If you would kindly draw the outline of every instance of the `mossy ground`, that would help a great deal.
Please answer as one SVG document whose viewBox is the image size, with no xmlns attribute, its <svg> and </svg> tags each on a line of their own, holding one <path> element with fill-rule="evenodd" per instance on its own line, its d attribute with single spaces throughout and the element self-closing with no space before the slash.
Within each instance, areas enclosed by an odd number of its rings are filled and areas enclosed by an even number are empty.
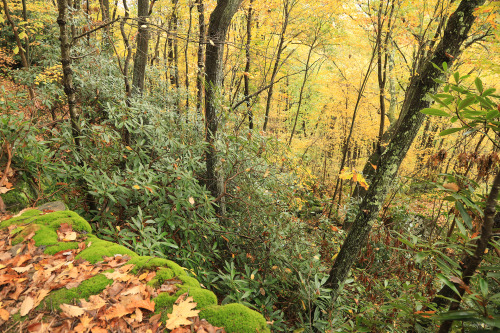
<svg viewBox="0 0 500 333">
<path fill-rule="evenodd" d="M 175 294 L 161 293 L 154 299 L 156 312 L 162 314 L 162 320 L 167 320 L 167 314 L 171 312 L 174 303 L 182 293 L 188 293 L 197 304 L 197 309 L 202 310 L 200 317 L 208 320 L 211 324 L 225 328 L 228 333 L 265 332 L 270 332 L 262 315 L 240 304 L 231 304 L 219 307 L 214 293 L 201 287 L 197 280 L 186 273 L 185 269 L 170 260 L 138 255 L 126 247 L 100 239 L 91 233 L 91 225 L 77 214 L 71 211 L 60 211 L 46 214 L 34 209 L 25 212 L 20 216 L 0 223 L 0 228 L 4 228 L 14 224 L 19 226 L 12 232 L 17 234 L 14 239 L 15 242 L 21 242 L 23 238 L 34 232 L 35 246 L 46 246 L 45 253 L 53 254 L 63 250 L 78 248 L 78 242 L 58 242 L 57 231 L 62 223 L 68 223 L 81 236 L 86 237 L 85 241 L 88 247 L 77 255 L 76 259 L 81 258 L 93 263 L 103 260 L 103 256 L 111 257 L 117 254 L 128 255 L 132 258 L 127 263 L 136 265 L 130 272 L 137 275 L 145 271 L 156 271 L 156 276 L 148 284 L 158 288 L 166 281 L 175 278 L 183 282 L 177 285 L 178 289 Z M 80 299 L 101 293 L 113 280 L 106 278 L 102 273 L 82 282 L 78 287 L 71 289 L 61 289 L 51 292 L 38 307 L 51 310 L 58 309 L 61 304 L 73 304 Z"/>
</svg>

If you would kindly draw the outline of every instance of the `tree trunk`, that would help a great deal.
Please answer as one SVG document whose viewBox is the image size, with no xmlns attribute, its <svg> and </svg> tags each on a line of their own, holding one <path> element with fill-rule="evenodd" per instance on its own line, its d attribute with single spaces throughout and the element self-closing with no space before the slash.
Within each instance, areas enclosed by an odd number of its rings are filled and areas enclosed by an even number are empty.
<svg viewBox="0 0 500 333">
<path fill-rule="evenodd" d="M 198 13 L 199 29 L 199 39 L 197 56 L 198 58 L 198 68 L 196 84 L 197 88 L 197 112 L 202 115 L 203 112 L 203 106 L 204 84 L 205 66 L 204 51 L 205 43 L 206 27 L 204 13 L 204 5 L 203 0 L 198 0 L 197 9 Z"/>
<path fill-rule="evenodd" d="M 252 25 L 252 12 L 253 8 L 252 8 L 254 0 L 250 0 L 249 9 L 248 7 L 246 34 L 247 32 L 246 47 L 246 61 L 244 77 L 244 95 L 247 100 L 246 105 L 247 103 L 247 111 L 249 123 L 249 129 L 252 130 L 254 126 L 253 120 L 253 116 L 251 108 L 251 102 L 249 97 L 250 93 L 250 77 L 251 58 L 250 47 L 252 35 L 251 29 Z"/>
<path fill-rule="evenodd" d="M 186 112 L 189 112 L 189 108 L 190 104 L 189 102 L 190 98 L 189 86 L 190 88 L 189 75 L 189 58 L 188 60 L 189 52 L 189 45 L 191 36 L 192 24 L 192 12 L 194 4 L 190 1 L 189 4 L 189 13 L 188 30 L 186 40 L 184 56 L 185 56 L 185 78 L 186 100 Z"/>
<path fill-rule="evenodd" d="M 467 285 L 469 285 L 471 279 L 482 260 L 489 243 L 492 236 L 492 232 L 495 219 L 497 200 L 500 189 L 500 172 L 497 172 L 491 189 L 486 202 L 486 206 L 484 210 L 484 220 L 481 229 L 481 235 L 476 243 L 476 247 L 473 254 L 467 255 L 465 259 L 462 260 L 462 281 Z M 443 297 L 447 297 L 448 299 L 442 298 L 435 298 L 439 300 L 439 306 L 446 304 L 450 298 L 455 300 L 451 304 L 449 309 L 450 311 L 459 310 L 461 298 L 465 291 L 460 285 L 455 283 L 456 288 L 461 293 L 458 295 L 449 287 L 445 285 L 438 295 Z M 447 333 L 450 329 L 453 321 L 447 320 L 440 325 L 439 333 Z"/>
<path fill-rule="evenodd" d="M 10 15 L 9 9 L 6 0 L 2 0 L 3 4 L 4 10 L 5 15 L 9 24 L 13 30 L 14 35 L 18 49 L 19 54 L 21 58 L 21 63 L 24 69 L 29 69 L 29 64 L 21 41 L 19 37 L 18 29 L 15 25 Z M 30 99 L 34 99 L 34 92 L 31 86 L 29 86 L 28 89 Z"/>
<path fill-rule="evenodd" d="M 132 84 L 132 95 L 142 95 L 144 88 L 144 83 L 148 52 L 148 48 L 149 34 L 147 24 L 149 5 L 149 0 L 138 0 L 138 29 L 136 53 L 134 59 L 134 64 Z"/>
<path fill-rule="evenodd" d="M 416 135 L 425 117 L 420 111 L 429 106 L 427 94 L 436 92 L 439 84 L 433 80 L 442 77 L 442 72 L 432 65 L 446 62 L 450 68 L 454 60 L 460 53 L 460 47 L 467 38 L 468 33 L 475 19 L 474 9 L 483 4 L 486 0 L 462 0 L 457 9 L 450 17 L 442 38 L 434 53 L 418 70 L 418 75 L 412 77 L 407 92 L 405 101 L 402 108 L 403 117 L 398 120 L 399 124 L 393 138 L 380 158 L 380 164 L 372 182 L 361 204 L 357 215 L 346 239 L 342 246 L 331 271 L 325 287 L 332 289 L 332 299 L 336 300 L 340 289 L 360 251 L 367 241 L 373 223 L 376 219 L 383 203 L 389 187 L 396 176 L 400 165 Z"/>
<path fill-rule="evenodd" d="M 263 131 L 266 131 L 268 126 L 269 116 L 272 99 L 274 88 L 274 84 L 275 78 L 281 65 L 280 63 L 282 54 L 285 49 L 284 45 L 286 32 L 288 27 L 289 19 L 290 15 L 293 5 L 289 0 L 284 1 L 284 7 L 283 11 L 284 19 L 281 32 L 278 46 L 277 50 L 276 59 L 274 65 L 267 97 L 264 122 L 263 127 Z"/>
<path fill-rule="evenodd" d="M 68 5 L 67 0 L 58 0 L 58 12 L 59 14 L 57 20 L 60 30 L 61 60 L 63 71 L 63 81 L 64 91 L 67 97 L 73 138 L 78 152 L 81 146 L 80 141 L 80 130 L 78 116 L 76 109 L 75 89 L 73 85 L 73 72 L 71 66 L 71 62 L 70 52 L 71 44 L 69 38 L 69 33 L 67 21 L 69 20 Z"/>
<path fill-rule="evenodd" d="M 206 155 L 207 179 L 207 187 L 213 196 L 216 198 L 223 194 L 221 189 L 217 187 L 218 181 L 215 169 L 217 163 L 215 141 L 217 135 L 218 125 L 217 113 L 219 90 L 222 88 L 224 48 L 226 34 L 229 28 L 232 18 L 241 4 L 242 0 L 218 0 L 215 8 L 210 16 L 208 32 L 208 42 L 206 48 L 206 58 L 205 62 L 206 74 L 205 115 L 206 140 L 208 144 Z"/>
</svg>

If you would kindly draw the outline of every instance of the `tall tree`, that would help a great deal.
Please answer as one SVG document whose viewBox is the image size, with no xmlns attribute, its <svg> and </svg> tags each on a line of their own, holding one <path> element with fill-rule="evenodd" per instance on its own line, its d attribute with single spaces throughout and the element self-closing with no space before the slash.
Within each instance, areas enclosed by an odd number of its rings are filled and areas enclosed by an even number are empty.
<svg viewBox="0 0 500 333">
<path fill-rule="evenodd" d="M 436 92 L 439 86 L 435 80 L 442 76 L 442 72 L 434 65 L 447 63 L 449 68 L 460 54 L 462 45 L 467 38 L 470 29 L 475 20 L 474 10 L 483 4 L 486 0 L 462 0 L 455 11 L 449 18 L 441 40 L 432 54 L 417 70 L 417 75 L 413 76 L 406 92 L 406 97 L 401 111 L 404 116 L 399 119 L 399 124 L 394 135 L 387 148 L 381 156 L 377 172 L 373 179 L 372 183 L 359 208 L 359 212 L 337 257 L 325 286 L 332 289 L 332 298 L 336 299 L 340 289 L 360 251 L 367 241 L 372 225 L 378 214 L 390 186 L 398 171 L 400 165 L 416 135 L 425 117 L 420 111 L 430 105 L 427 94 Z"/>
<path fill-rule="evenodd" d="M 219 92 L 222 86 L 223 72 L 224 46 L 227 32 L 229 28 L 232 18 L 241 4 L 242 0 L 218 0 L 216 6 L 209 19 L 208 37 L 208 42 L 206 48 L 206 57 L 205 61 L 206 79 L 205 110 L 205 119 L 206 139 L 208 146 L 206 154 L 207 180 L 207 187 L 213 196 L 217 198 L 222 194 L 222 190 L 218 185 L 219 178 L 216 174 L 215 168 L 217 163 L 216 156 L 215 140 L 217 135 L 218 125 L 218 120 L 217 113 Z"/>
<path fill-rule="evenodd" d="M 203 110 L 204 81 L 205 63 L 204 55 L 206 28 L 205 19 L 204 10 L 205 12 L 203 0 L 198 0 L 197 3 L 198 18 L 199 32 L 199 38 L 197 56 L 197 61 L 198 65 L 196 85 L 197 89 L 197 111 L 201 114 Z"/>
<path fill-rule="evenodd" d="M 263 131 L 266 131 L 269 119 L 269 115 L 274 91 L 274 85 L 277 74 L 281 65 L 281 58 L 284 51 L 286 47 L 285 42 L 286 35 L 290 19 L 291 12 L 293 8 L 297 2 L 296 0 L 284 0 L 283 5 L 283 21 L 281 30 L 279 38 L 278 46 L 276 52 L 276 57 L 271 76 L 269 88 L 266 103 L 265 115 L 263 127 Z"/>
<path fill-rule="evenodd" d="M 149 0 L 138 0 L 137 4 L 138 8 L 138 29 L 136 53 L 135 52 L 132 85 L 132 94 L 142 94 L 144 89 L 144 84 L 148 53 L 149 31 L 148 33 L 147 19 L 149 15 Z"/>
<path fill-rule="evenodd" d="M 246 38 L 246 46 L 245 50 L 246 56 L 246 60 L 244 78 L 244 95 L 247 100 L 247 111 L 249 123 L 249 129 L 253 129 L 254 125 L 253 120 L 253 114 L 251 108 L 251 102 L 249 97 L 250 93 L 250 77 L 251 59 L 251 55 L 250 48 L 252 37 L 252 19 L 253 1 L 255 0 L 251 0 L 248 9 L 247 15 Z"/>
</svg>

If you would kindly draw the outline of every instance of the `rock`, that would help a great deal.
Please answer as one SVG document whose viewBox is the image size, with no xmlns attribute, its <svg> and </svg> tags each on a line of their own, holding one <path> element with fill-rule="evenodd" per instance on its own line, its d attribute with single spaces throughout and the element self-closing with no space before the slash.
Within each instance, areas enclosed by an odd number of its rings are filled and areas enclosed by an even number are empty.
<svg viewBox="0 0 500 333">
<path fill-rule="evenodd" d="M 43 204 L 40 206 L 39 206 L 35 208 L 41 211 L 42 211 L 46 210 L 55 212 L 56 211 L 62 211 L 67 210 L 67 208 L 65 204 L 61 201 L 53 201 L 55 202 L 51 202 Z"/>
</svg>

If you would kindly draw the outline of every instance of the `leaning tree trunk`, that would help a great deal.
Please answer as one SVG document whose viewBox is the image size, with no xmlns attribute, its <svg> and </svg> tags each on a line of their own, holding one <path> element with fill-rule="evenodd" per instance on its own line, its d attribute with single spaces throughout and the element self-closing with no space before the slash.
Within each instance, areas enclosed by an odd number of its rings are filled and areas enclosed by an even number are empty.
<svg viewBox="0 0 500 333">
<path fill-rule="evenodd" d="M 140 95 L 143 93 L 146 67 L 147 63 L 148 50 L 149 32 L 148 34 L 147 20 L 149 8 L 149 0 L 138 0 L 138 26 L 137 47 L 134 59 L 134 64 L 132 84 L 132 95 Z"/>
<path fill-rule="evenodd" d="M 208 32 L 208 42 L 206 48 L 206 58 L 205 62 L 206 74 L 205 114 L 206 140 L 208 144 L 206 155 L 207 179 L 207 187 L 213 196 L 217 198 L 222 195 L 222 189 L 218 187 L 218 178 L 215 171 L 216 161 L 216 150 L 215 143 L 218 127 L 217 111 L 218 107 L 217 103 L 219 92 L 222 86 L 223 72 L 223 62 L 225 38 L 231 22 L 232 18 L 241 4 L 242 0 L 218 0 L 215 8 L 210 16 Z"/>
<path fill-rule="evenodd" d="M 433 80 L 441 77 L 443 73 L 432 64 L 448 63 L 448 69 L 461 52 L 460 48 L 467 37 L 468 33 L 475 20 L 474 10 L 485 2 L 485 0 L 462 0 L 455 12 L 450 17 L 442 38 L 433 55 L 420 68 L 417 75 L 412 77 L 406 95 L 402 110 L 403 117 L 399 121 L 399 125 L 390 143 L 380 158 L 378 170 L 361 204 L 357 215 L 346 239 L 342 246 L 331 271 L 325 287 L 332 289 L 332 299 L 336 300 L 340 289 L 357 257 L 359 252 L 366 243 L 374 221 L 377 217 L 389 188 L 397 173 L 400 165 L 416 135 L 424 119 L 424 114 L 419 112 L 430 105 L 426 96 L 430 93 L 435 93 L 440 84 Z"/>
</svg>

